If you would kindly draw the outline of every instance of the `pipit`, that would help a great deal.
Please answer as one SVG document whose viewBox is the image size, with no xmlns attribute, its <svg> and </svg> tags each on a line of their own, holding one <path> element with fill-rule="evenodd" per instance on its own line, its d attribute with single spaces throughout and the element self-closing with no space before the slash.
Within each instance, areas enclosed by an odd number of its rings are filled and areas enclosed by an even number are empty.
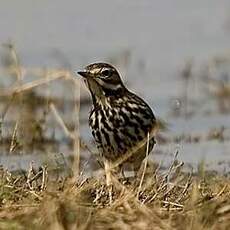
<svg viewBox="0 0 230 230">
<path fill-rule="evenodd" d="M 89 125 L 92 131 L 93 136 L 100 153 L 104 160 L 106 174 L 107 176 L 107 184 L 111 183 L 110 173 L 111 169 L 120 168 L 125 164 L 128 163 L 133 165 L 134 172 L 138 172 L 143 160 L 152 149 L 155 143 L 155 139 L 156 119 L 151 109 L 145 101 L 138 96 L 127 89 L 123 83 L 118 71 L 111 65 L 106 63 L 96 63 L 88 65 L 83 71 L 76 72 L 84 78 L 87 86 L 91 94 L 93 105 L 89 117 Z"/>
</svg>

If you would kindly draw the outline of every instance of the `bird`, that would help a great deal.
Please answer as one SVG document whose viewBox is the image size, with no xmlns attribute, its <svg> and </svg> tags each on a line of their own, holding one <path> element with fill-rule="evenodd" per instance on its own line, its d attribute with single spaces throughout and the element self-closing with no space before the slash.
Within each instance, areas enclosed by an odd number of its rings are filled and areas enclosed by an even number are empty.
<svg viewBox="0 0 230 230">
<path fill-rule="evenodd" d="M 89 124 L 98 150 L 104 161 L 104 165 L 105 169 L 108 173 L 107 184 L 111 184 L 111 177 L 110 173 L 112 168 L 121 168 L 126 164 L 132 164 L 134 172 L 137 172 L 140 168 L 143 161 L 153 148 L 156 142 L 155 139 L 155 132 L 157 125 L 155 116 L 149 105 L 140 97 L 126 88 L 118 71 L 111 64 L 100 62 L 87 65 L 83 70 L 74 72 L 83 77 L 86 84 L 90 92 L 92 100 L 92 108 L 89 115 Z"/>
</svg>

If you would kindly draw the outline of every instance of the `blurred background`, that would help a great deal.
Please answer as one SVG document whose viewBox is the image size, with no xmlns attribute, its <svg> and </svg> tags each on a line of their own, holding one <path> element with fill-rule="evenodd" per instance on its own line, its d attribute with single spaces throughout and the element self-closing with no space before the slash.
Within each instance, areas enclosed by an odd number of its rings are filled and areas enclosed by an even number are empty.
<svg viewBox="0 0 230 230">
<path fill-rule="evenodd" d="M 104 61 L 114 64 L 129 88 L 144 98 L 152 107 L 160 122 L 162 128 L 158 135 L 158 143 L 150 158 L 160 163 L 162 168 L 169 165 L 176 151 L 179 151 L 178 159 L 185 162 L 187 168 L 196 171 L 201 164 L 207 169 L 225 173 L 229 172 L 230 160 L 230 12 L 230 2 L 226 0 L 219 1 L 211 0 L 173 0 L 150 0 L 78 1 L 74 0 L 62 1 L 41 0 L 37 1 L 24 0 L 18 1 L 0 0 L 0 41 L 2 45 L 0 49 L 1 64 L 0 69 L 0 164 L 12 170 L 27 168 L 32 160 L 38 165 L 45 162 L 51 162 L 65 167 L 66 161 L 71 163 L 73 154 L 78 150 L 75 138 L 80 134 L 82 167 L 89 171 L 96 166 L 96 161 L 92 152 L 96 152 L 91 136 L 87 119 L 91 104 L 89 95 L 79 76 L 74 76 L 73 71 L 80 69 L 92 62 Z"/>
</svg>

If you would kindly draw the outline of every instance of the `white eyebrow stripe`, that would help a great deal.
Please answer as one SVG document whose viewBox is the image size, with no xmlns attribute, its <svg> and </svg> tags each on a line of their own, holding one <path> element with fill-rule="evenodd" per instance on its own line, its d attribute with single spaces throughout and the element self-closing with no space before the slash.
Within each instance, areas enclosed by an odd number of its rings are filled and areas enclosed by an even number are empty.
<svg viewBox="0 0 230 230">
<path fill-rule="evenodd" d="M 101 70 L 101 72 L 106 70 L 111 71 L 111 69 L 107 67 L 103 67 Z"/>
</svg>

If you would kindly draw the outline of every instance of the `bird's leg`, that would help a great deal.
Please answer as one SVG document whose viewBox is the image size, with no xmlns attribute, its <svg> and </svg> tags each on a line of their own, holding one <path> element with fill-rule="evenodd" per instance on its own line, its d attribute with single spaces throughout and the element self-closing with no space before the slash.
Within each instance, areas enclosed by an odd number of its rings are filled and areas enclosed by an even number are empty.
<svg viewBox="0 0 230 230">
<path fill-rule="evenodd" d="M 118 168 L 118 170 L 117 170 L 119 174 L 119 175 L 123 181 L 124 180 L 126 179 L 126 178 L 124 170 L 124 165 L 119 165 Z"/>
<path fill-rule="evenodd" d="M 121 167 L 121 174 L 124 181 L 126 178 L 125 172 L 123 167 L 122 169 Z"/>
<path fill-rule="evenodd" d="M 111 176 L 111 169 L 110 162 L 106 160 L 104 162 L 105 167 L 106 181 L 107 186 L 108 186 L 112 183 Z"/>
<path fill-rule="evenodd" d="M 106 183 L 107 186 L 109 191 L 109 199 L 111 205 L 112 202 L 112 180 L 111 175 L 112 177 L 111 172 L 111 166 L 109 161 L 107 160 L 105 160 L 104 163 L 105 167 Z"/>
</svg>

